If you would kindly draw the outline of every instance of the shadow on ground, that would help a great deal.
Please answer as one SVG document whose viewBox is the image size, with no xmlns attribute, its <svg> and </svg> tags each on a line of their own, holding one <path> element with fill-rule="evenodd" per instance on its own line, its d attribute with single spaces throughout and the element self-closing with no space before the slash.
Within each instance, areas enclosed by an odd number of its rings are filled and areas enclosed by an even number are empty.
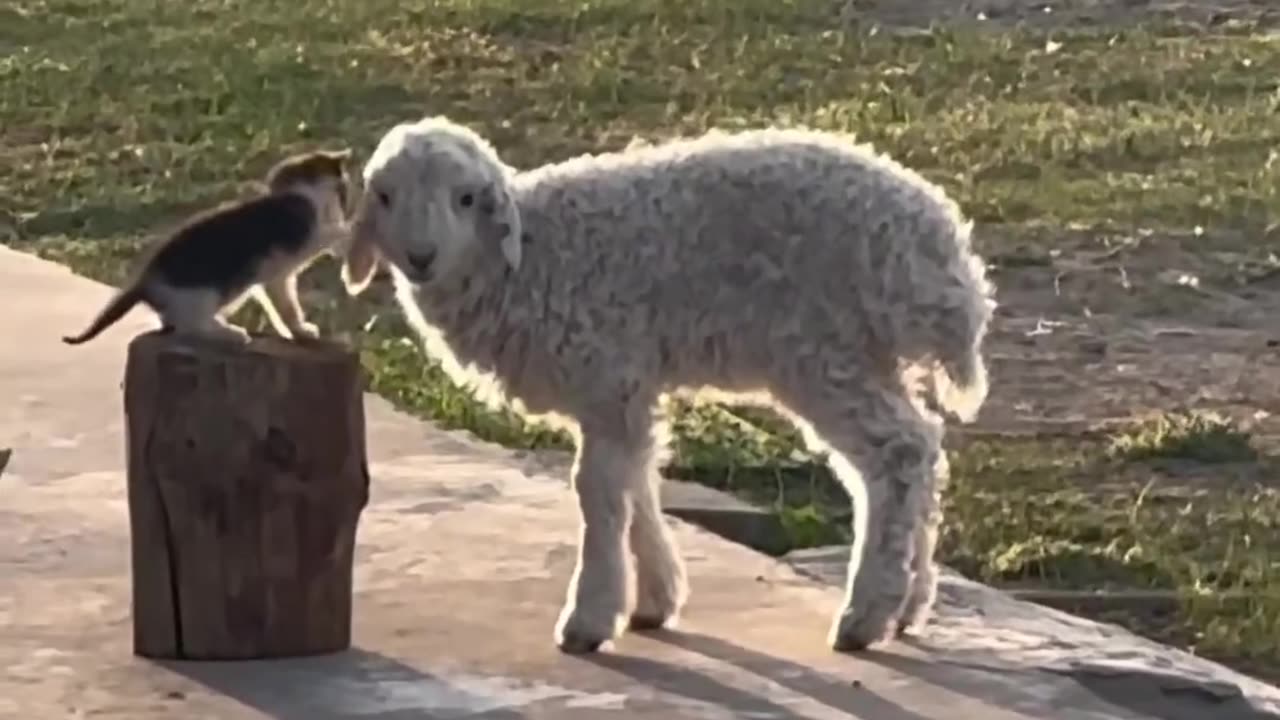
<svg viewBox="0 0 1280 720">
<path fill-rule="evenodd" d="M 502 701 L 467 690 L 440 678 L 434 677 L 379 653 L 358 648 L 341 653 L 304 658 L 237 662 L 160 662 L 162 667 L 257 710 L 276 720 L 346 720 L 350 718 L 373 720 L 432 720 L 455 718 L 483 718 L 487 720 L 521 720 L 525 714 L 501 706 Z"/>
<path fill-rule="evenodd" d="M 818 672 L 811 668 L 701 634 L 670 631 L 645 633 L 651 639 L 734 667 L 765 679 L 795 694 L 831 708 L 851 713 L 856 717 L 880 720 L 928 720 L 924 716 L 903 707 L 858 684 Z M 726 709 L 736 717 L 805 718 L 813 715 L 800 713 L 778 701 L 727 684 L 686 665 L 635 656 L 604 653 L 585 657 L 585 661 L 621 674 L 638 683 L 668 694 Z"/>
<path fill-rule="evenodd" d="M 1154 720 L 1199 720 L 1203 718 L 1226 720 L 1280 720 L 1276 715 L 1258 710 L 1247 701 L 1238 686 L 1212 681 L 1199 682 L 1185 677 L 1142 669 L 1083 666 L 1063 671 L 1044 669 L 1038 672 L 1057 674 L 1069 678 L 1102 701 Z M 998 669 L 964 665 L 965 673 L 954 673 L 955 663 L 920 659 L 898 654 L 870 651 L 867 659 L 890 669 L 929 681 L 954 692 L 974 697 L 992 697 L 991 689 L 1000 673 Z M 1008 706 L 1031 711 L 1044 706 L 1044 699 L 1028 696 L 1024 698 L 1013 698 Z"/>
</svg>

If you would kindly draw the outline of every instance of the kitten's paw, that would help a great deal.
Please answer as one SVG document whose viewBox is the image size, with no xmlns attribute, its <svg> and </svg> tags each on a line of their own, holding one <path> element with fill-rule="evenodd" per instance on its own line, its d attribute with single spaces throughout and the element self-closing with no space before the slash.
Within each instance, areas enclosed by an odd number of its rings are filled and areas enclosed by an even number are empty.
<svg viewBox="0 0 1280 720">
<path fill-rule="evenodd" d="M 225 325 L 213 334 L 215 338 L 226 342 L 243 345 L 251 343 L 251 337 L 245 330 L 233 325 Z"/>
<path fill-rule="evenodd" d="M 215 323 L 210 325 L 196 328 L 170 328 L 169 333 L 181 339 L 193 341 L 202 341 L 242 345 L 248 344 L 251 340 L 249 334 L 242 329 L 235 326 Z"/>
<path fill-rule="evenodd" d="M 320 338 L 320 332 L 318 326 L 313 323 L 304 321 L 291 329 L 291 333 L 294 339 L 303 340 L 314 340 Z"/>
</svg>

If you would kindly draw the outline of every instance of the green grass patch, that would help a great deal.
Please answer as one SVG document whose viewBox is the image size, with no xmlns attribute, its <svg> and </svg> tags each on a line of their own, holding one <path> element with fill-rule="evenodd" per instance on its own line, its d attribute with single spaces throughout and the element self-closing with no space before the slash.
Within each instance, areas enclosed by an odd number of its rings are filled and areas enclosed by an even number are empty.
<svg viewBox="0 0 1280 720">
<path fill-rule="evenodd" d="M 1195 461 L 1205 463 L 1250 462 L 1258 457 L 1249 434 L 1239 429 L 1227 419 L 1212 413 L 1196 412 L 1177 412 L 1161 414 L 1133 428 L 1113 435 L 1108 448 L 1110 455 L 1135 460 L 1167 459 Z"/>
<path fill-rule="evenodd" d="M 982 34 L 941 30 L 905 37 L 838 29 L 826 0 L 651 0 L 391 2 L 208 0 L 160 4 L 138 0 L 19 0 L 0 11 L 0 153 L 6 165 L 0 188 L 25 238 L 135 236 L 190 208 L 230 194 L 286 151 L 323 142 L 351 144 L 364 153 L 393 122 L 439 111 L 479 127 L 517 166 L 622 145 L 633 135 L 649 137 L 777 122 L 849 131 L 898 157 L 948 188 L 979 221 L 1149 225 L 1265 224 L 1280 187 L 1280 168 L 1268 158 L 1277 144 L 1279 41 L 1236 34 L 1177 36 L 1141 28 L 1104 32 Z"/>
<path fill-rule="evenodd" d="M 940 546 L 941 559 L 968 575 L 997 585 L 1093 589 L 1161 589 L 1177 592 L 1180 611 L 1155 630 L 1137 623 L 1139 629 L 1215 657 L 1275 664 L 1277 657 L 1271 634 L 1280 615 L 1280 489 L 1259 481 L 1255 466 L 1205 465 L 1203 474 L 1165 473 L 1158 466 L 1130 461 L 1111 452 L 1113 438 L 1102 435 L 1094 437 L 992 438 L 972 441 L 952 454 L 952 483 L 945 500 L 945 520 Z M 1273 459 L 1255 457 L 1271 475 L 1277 467 Z M 1142 437 L 1150 428 L 1139 424 L 1131 433 Z"/>
</svg>

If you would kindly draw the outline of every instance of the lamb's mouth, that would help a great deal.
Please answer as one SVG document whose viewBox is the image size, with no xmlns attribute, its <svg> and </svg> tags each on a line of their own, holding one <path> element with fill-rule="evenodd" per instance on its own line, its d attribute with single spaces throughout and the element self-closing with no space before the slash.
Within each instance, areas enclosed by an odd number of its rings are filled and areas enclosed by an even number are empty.
<svg viewBox="0 0 1280 720">
<path fill-rule="evenodd" d="M 401 273 L 410 283 L 416 286 L 421 286 L 429 284 L 432 280 L 434 276 L 434 268 L 418 269 L 406 263 L 397 263 Z"/>
</svg>

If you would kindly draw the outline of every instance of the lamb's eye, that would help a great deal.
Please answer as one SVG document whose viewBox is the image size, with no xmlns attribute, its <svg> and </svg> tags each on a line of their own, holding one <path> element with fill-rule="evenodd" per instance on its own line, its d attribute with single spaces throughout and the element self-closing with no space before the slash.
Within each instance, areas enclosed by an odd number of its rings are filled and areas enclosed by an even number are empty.
<svg viewBox="0 0 1280 720">
<path fill-rule="evenodd" d="M 383 191 L 376 191 L 376 196 L 380 203 L 385 207 L 389 208 L 391 205 L 391 197 L 387 192 Z"/>
<path fill-rule="evenodd" d="M 465 193 L 460 197 L 459 201 L 461 206 L 465 208 L 473 206 L 474 200 L 474 196 L 470 193 Z"/>
</svg>

